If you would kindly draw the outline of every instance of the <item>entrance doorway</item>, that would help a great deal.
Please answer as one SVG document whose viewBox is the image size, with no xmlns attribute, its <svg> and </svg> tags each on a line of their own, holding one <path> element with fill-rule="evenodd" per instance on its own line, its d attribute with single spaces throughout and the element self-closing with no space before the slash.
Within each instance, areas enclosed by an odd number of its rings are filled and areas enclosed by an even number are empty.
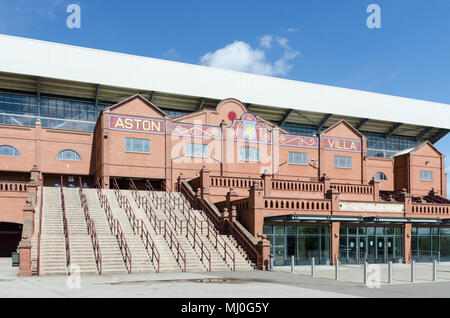
<svg viewBox="0 0 450 318">
<path fill-rule="evenodd" d="M 11 252 L 15 252 L 21 239 L 22 229 L 22 225 L 13 223 L 0 223 L 0 257 L 11 257 Z"/>
</svg>

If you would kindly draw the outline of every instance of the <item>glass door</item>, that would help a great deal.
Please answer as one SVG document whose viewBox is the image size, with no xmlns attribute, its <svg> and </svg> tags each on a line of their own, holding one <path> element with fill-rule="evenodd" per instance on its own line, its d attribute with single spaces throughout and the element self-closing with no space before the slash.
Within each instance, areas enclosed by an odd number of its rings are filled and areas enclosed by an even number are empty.
<svg viewBox="0 0 450 318">
<path fill-rule="evenodd" d="M 376 262 L 379 263 L 385 263 L 385 240 L 384 236 L 380 237 L 377 237 L 377 257 Z"/>
<path fill-rule="evenodd" d="M 387 237 L 386 240 L 386 249 L 387 261 L 394 261 L 395 256 L 394 253 L 394 237 Z"/>
<path fill-rule="evenodd" d="M 359 262 L 361 263 L 366 261 L 367 257 L 366 239 L 365 235 L 364 237 L 359 237 L 358 240 L 359 241 L 358 244 L 359 252 L 358 254 L 359 258 Z"/>
<path fill-rule="evenodd" d="M 357 243 L 357 238 L 355 237 L 349 237 L 348 240 L 348 255 L 349 261 L 350 263 L 354 263 L 358 262 Z"/>
<path fill-rule="evenodd" d="M 288 264 L 290 264 L 291 260 L 291 256 L 294 256 L 294 262 L 296 259 L 296 249 L 297 237 L 294 235 L 288 235 L 287 238 L 286 255 Z"/>
</svg>

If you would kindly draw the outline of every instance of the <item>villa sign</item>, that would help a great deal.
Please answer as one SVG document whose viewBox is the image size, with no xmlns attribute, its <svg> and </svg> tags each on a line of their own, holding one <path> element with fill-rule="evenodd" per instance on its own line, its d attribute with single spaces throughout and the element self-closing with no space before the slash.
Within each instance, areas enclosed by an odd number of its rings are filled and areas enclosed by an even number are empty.
<svg viewBox="0 0 450 318">
<path fill-rule="evenodd" d="M 360 140 L 338 139 L 340 138 L 323 137 L 324 149 L 331 150 L 343 151 L 352 152 L 360 152 L 362 151 L 361 142 Z"/>
</svg>

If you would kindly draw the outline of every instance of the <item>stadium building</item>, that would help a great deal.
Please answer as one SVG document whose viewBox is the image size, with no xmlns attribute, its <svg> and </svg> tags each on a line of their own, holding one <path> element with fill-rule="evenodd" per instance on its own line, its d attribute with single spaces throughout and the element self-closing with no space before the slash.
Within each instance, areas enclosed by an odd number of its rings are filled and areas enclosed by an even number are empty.
<svg viewBox="0 0 450 318">
<path fill-rule="evenodd" d="M 450 258 L 450 202 L 447 198 L 444 155 L 433 145 L 449 132 L 450 105 L 172 62 L 2 35 L 0 39 L 0 162 L 0 256 L 10 256 L 18 247 L 20 251 L 20 275 L 65 274 L 70 266 L 78 265 L 82 272 L 94 273 L 269 269 L 272 260 L 275 266 L 289 264 L 292 254 L 297 264 L 308 264 L 313 256 L 319 264 L 372 262 L 376 263 L 442 260 Z"/>
</svg>

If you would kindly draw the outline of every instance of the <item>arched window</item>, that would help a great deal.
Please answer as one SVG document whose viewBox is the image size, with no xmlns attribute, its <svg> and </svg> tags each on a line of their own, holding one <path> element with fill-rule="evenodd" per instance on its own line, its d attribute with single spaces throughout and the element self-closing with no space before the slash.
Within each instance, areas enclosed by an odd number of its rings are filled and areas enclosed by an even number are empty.
<svg viewBox="0 0 450 318">
<path fill-rule="evenodd" d="M 387 176 L 382 172 L 377 172 L 374 177 L 376 181 L 377 180 L 385 181 L 387 180 Z"/>
<path fill-rule="evenodd" d="M 1 146 L 0 147 L 0 156 L 18 157 L 20 157 L 20 154 L 17 149 L 11 146 L 7 145 L 3 145 Z"/>
<path fill-rule="evenodd" d="M 77 161 L 81 161 L 81 156 L 76 152 L 72 150 L 64 150 L 60 152 L 57 157 L 58 160 L 66 160 Z"/>
</svg>

